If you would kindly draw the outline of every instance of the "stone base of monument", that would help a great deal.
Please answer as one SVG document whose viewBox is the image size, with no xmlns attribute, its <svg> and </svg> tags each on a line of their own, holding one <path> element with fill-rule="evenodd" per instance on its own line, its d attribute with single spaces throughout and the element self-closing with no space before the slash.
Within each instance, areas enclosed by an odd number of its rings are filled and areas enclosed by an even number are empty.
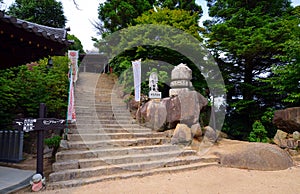
<svg viewBox="0 0 300 194">
<path fill-rule="evenodd" d="M 169 90 L 169 95 L 170 97 L 175 96 L 177 96 L 181 93 L 189 92 L 192 91 L 188 88 L 173 88 Z"/>
</svg>

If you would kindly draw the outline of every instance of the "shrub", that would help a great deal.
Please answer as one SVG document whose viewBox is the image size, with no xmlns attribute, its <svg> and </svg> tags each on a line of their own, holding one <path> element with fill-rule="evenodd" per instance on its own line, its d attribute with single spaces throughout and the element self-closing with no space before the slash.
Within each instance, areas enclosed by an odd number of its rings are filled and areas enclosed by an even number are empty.
<svg viewBox="0 0 300 194">
<path fill-rule="evenodd" d="M 49 148 L 53 148 L 52 153 L 52 158 L 55 158 L 55 154 L 56 154 L 60 145 L 60 142 L 62 138 L 61 136 L 56 135 L 50 138 L 45 139 L 45 143 Z"/>
<path fill-rule="evenodd" d="M 266 129 L 265 128 L 261 122 L 259 121 L 255 121 L 252 126 L 252 130 L 250 134 L 248 139 L 249 139 L 250 142 L 266 142 L 264 143 L 268 142 L 267 133 Z"/>
</svg>

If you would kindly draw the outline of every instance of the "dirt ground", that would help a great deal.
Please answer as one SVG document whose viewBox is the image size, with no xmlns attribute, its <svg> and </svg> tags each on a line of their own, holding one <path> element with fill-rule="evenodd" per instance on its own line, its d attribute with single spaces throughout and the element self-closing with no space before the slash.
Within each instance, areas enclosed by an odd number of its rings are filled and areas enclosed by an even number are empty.
<svg viewBox="0 0 300 194">
<path fill-rule="evenodd" d="M 253 171 L 221 167 L 213 167 L 207 167 L 192 171 L 187 171 L 178 173 L 154 175 L 141 178 L 134 178 L 123 180 L 112 181 L 104 182 L 66 189 L 56 190 L 47 190 L 40 193 L 44 194 L 81 194 L 85 193 L 92 194 L 160 194 L 261 194 L 300 194 L 300 167 L 298 166 L 286 170 L 278 171 Z M 20 192 L 24 194 L 29 192 Z"/>
<path fill-rule="evenodd" d="M 148 176 L 141 178 L 132 178 L 123 180 L 109 181 L 86 185 L 84 186 L 65 189 L 53 190 L 45 190 L 39 193 L 46 194 L 81 194 L 85 193 L 92 194 L 161 194 L 261 194 L 300 194 L 300 165 L 299 161 L 294 167 L 285 170 L 277 171 L 264 171 L 248 170 L 222 167 L 218 166 L 205 167 L 197 170 L 163 174 Z M 232 141 L 221 141 L 223 142 L 209 151 L 221 150 L 225 151 L 232 150 L 233 146 L 239 145 L 246 142 Z M 26 188 L 21 191 L 16 192 L 22 194 L 27 193 L 31 193 L 29 188 Z M 52 165 L 46 164 L 46 168 Z"/>
</svg>

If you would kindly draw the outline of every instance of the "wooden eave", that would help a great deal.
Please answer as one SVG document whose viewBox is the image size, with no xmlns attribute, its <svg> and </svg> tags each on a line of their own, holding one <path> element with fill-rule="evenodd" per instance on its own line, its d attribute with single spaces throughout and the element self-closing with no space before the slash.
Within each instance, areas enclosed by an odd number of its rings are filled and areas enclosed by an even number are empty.
<svg viewBox="0 0 300 194">
<path fill-rule="evenodd" d="M 2 12 L 0 12 L 0 69 L 4 69 L 10 67 L 22 65 L 31 62 L 36 61 L 42 58 L 55 55 L 65 55 L 66 49 L 72 42 L 67 40 L 67 30 L 63 28 L 54 28 L 41 25 L 33 23 L 18 19 L 14 17 L 6 15 Z"/>
</svg>

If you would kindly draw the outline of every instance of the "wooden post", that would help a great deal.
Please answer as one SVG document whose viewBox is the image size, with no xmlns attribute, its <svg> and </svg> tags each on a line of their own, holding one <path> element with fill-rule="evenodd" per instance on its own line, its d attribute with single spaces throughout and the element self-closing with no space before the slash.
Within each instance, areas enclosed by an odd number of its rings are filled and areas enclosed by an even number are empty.
<svg viewBox="0 0 300 194">
<path fill-rule="evenodd" d="M 43 161 L 44 143 L 44 130 L 37 130 L 37 162 L 36 173 L 42 175 L 42 177 L 44 177 L 43 172 Z M 39 118 L 45 118 L 46 116 L 46 105 L 44 103 L 40 103 L 39 112 Z"/>
</svg>

